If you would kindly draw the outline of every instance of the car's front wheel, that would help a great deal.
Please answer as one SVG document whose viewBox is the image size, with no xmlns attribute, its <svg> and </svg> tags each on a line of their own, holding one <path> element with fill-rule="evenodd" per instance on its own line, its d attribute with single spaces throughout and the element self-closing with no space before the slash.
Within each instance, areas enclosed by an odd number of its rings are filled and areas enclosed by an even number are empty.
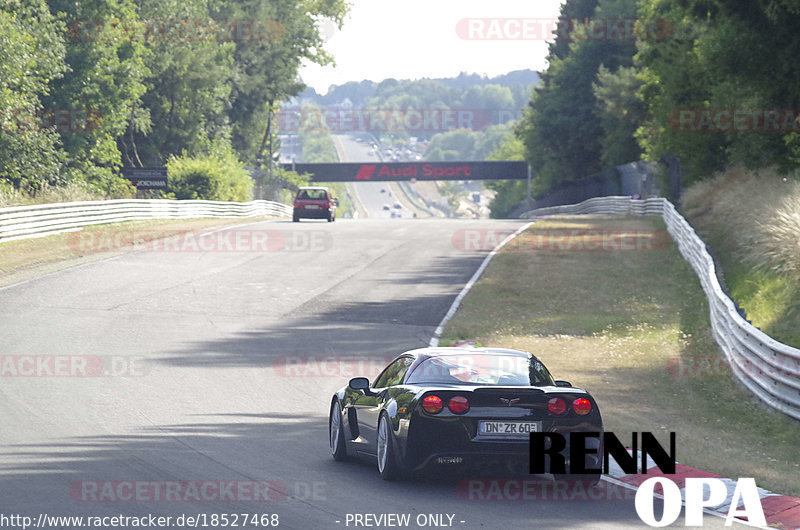
<svg viewBox="0 0 800 530">
<path fill-rule="evenodd" d="M 401 474 L 395 451 L 395 444 L 394 437 L 388 416 L 384 413 L 380 419 L 378 428 L 377 445 L 377 451 L 378 469 L 380 474 L 383 479 L 389 481 L 399 479 Z"/>
<path fill-rule="evenodd" d="M 330 449 L 334 460 L 339 461 L 345 460 L 347 456 L 343 428 L 341 407 L 337 399 L 332 406 L 329 421 L 329 435 Z"/>
</svg>

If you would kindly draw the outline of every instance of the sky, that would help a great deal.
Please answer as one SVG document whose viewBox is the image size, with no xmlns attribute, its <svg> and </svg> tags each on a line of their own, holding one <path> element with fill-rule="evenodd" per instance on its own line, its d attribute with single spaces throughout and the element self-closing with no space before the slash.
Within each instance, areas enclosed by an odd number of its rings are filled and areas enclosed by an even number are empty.
<svg viewBox="0 0 800 530">
<path fill-rule="evenodd" d="M 336 66 L 321 67 L 310 63 L 303 67 L 300 73 L 304 82 L 323 94 L 331 85 L 366 79 L 380 81 L 387 78 L 408 79 L 451 77 L 463 72 L 494 76 L 521 69 L 543 70 L 546 66 L 547 42 L 537 35 L 544 21 L 551 25 L 558 15 L 562 0 L 351 0 L 350 13 L 340 31 L 331 23 L 322 24 L 322 34 L 327 39 L 326 48 L 335 58 Z M 523 26 L 529 32 L 520 39 L 508 38 L 523 36 Z"/>
</svg>

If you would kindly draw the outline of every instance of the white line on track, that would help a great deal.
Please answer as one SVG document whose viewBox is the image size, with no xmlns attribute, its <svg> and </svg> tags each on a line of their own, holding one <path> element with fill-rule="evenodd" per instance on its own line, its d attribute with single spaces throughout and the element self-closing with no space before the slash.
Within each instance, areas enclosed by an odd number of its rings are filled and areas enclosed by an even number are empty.
<svg viewBox="0 0 800 530">
<path fill-rule="evenodd" d="M 429 346 L 434 347 L 438 346 L 439 340 L 443 331 L 443 327 L 453 316 L 467 294 L 483 273 L 492 259 L 498 251 L 537 221 L 531 221 L 518 229 L 512 234 L 508 236 L 493 249 L 484 259 L 480 266 L 470 279 L 465 285 L 436 329 L 433 336 L 430 341 Z"/>
</svg>

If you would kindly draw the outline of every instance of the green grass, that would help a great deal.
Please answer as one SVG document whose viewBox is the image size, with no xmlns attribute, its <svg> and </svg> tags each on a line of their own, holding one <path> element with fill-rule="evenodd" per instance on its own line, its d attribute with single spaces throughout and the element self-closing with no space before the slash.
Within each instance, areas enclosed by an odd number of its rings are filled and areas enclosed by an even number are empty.
<svg viewBox="0 0 800 530">
<path fill-rule="evenodd" d="M 787 494 L 800 495 L 800 453 L 797 449 L 800 426 L 782 414 L 766 411 L 724 371 L 696 371 L 689 377 L 677 377 L 676 362 L 710 365 L 721 354 L 711 335 L 707 303 L 696 276 L 672 243 L 649 251 L 533 251 L 512 247 L 498 254 L 444 331 L 442 344 L 468 338 L 484 345 L 522 349 L 539 356 L 555 376 L 592 391 L 602 411 L 606 428 L 625 440 L 634 431 L 652 431 L 661 440 L 667 440 L 669 431 L 677 432 L 677 457 L 682 463 L 733 478 L 754 476 L 761 487 Z M 531 229 L 589 229 L 623 231 L 661 230 L 662 221 L 650 218 L 573 218 L 538 221 Z"/>
<path fill-rule="evenodd" d="M 768 170 L 756 173 L 734 168 L 728 172 L 694 185 L 685 192 L 682 204 L 684 214 L 700 235 L 709 245 L 722 267 L 723 275 L 731 296 L 742 308 L 753 325 L 780 342 L 800 348 L 800 182 L 795 179 L 784 177 Z"/>
</svg>

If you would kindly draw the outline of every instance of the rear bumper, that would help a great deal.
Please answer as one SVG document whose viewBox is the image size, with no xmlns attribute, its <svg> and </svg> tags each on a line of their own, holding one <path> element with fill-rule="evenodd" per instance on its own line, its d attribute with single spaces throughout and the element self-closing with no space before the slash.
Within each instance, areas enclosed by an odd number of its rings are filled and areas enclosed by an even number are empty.
<svg viewBox="0 0 800 530">
<path fill-rule="evenodd" d="M 325 209 L 309 209 L 297 208 L 293 210 L 296 217 L 304 218 L 325 219 L 331 214 L 331 210 Z"/>
<path fill-rule="evenodd" d="M 476 434 L 477 419 L 468 417 L 454 418 L 417 416 L 413 428 L 407 432 L 404 456 L 407 466 L 414 470 L 445 468 L 493 468 L 497 470 L 522 467 L 530 470 L 531 452 L 530 437 L 502 440 L 482 438 Z M 603 432 L 602 424 L 573 418 L 572 421 L 558 422 L 548 419 L 542 419 L 544 432 L 557 432 L 566 433 L 572 431 Z M 594 455 L 587 455 L 587 468 L 596 468 Z M 569 443 L 563 453 L 566 460 L 567 470 L 571 467 L 569 460 Z M 547 460 L 546 468 L 549 469 L 549 456 L 544 456 Z"/>
<path fill-rule="evenodd" d="M 441 469 L 478 469 L 502 471 L 516 468 L 526 472 L 529 467 L 529 447 L 527 443 L 515 444 L 491 444 L 487 445 L 481 444 L 482 447 L 476 447 L 469 451 L 452 451 L 442 450 L 427 455 L 423 460 L 413 467 L 414 471 Z"/>
</svg>

